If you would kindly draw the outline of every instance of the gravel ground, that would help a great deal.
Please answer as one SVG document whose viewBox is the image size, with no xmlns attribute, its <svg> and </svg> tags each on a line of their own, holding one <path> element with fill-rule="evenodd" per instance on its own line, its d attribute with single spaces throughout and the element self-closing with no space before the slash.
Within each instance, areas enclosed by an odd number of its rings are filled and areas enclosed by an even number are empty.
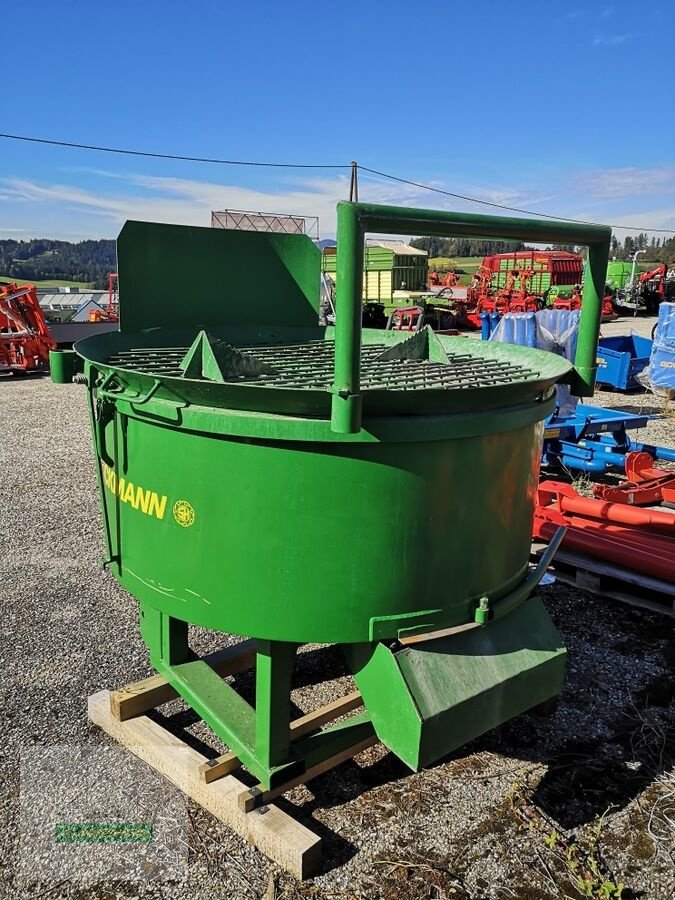
<svg viewBox="0 0 675 900">
<path fill-rule="evenodd" d="M 481 738 L 427 770 L 414 775 L 379 745 L 289 796 L 284 804 L 325 838 L 326 873 L 302 885 L 275 869 L 263 856 L 190 801 L 173 813 L 182 830 L 175 840 L 184 849 L 183 877 L 170 880 L 150 866 L 146 880 L 124 882 L 119 875 L 100 876 L 90 858 L 79 866 L 74 847 L 60 878 L 33 853 L 25 831 L 44 803 L 44 816 L 72 795 L 72 773 L 51 784 L 40 768 L 40 759 L 52 760 L 67 747 L 87 760 L 88 785 L 111 795 L 122 792 L 114 809 L 134 808 L 135 799 L 112 774 L 124 763 L 103 765 L 114 744 L 86 722 L 86 696 L 149 674 L 146 653 L 138 633 L 136 604 L 99 566 L 102 542 L 83 388 L 76 386 L 56 387 L 46 380 L 6 379 L 0 382 L 0 590 L 3 610 L 0 654 L 3 721 L 1 852 L 2 879 L 7 897 L 18 898 L 234 898 L 490 898 L 619 897 L 612 885 L 625 884 L 622 897 L 675 898 L 675 640 L 669 619 L 639 612 L 556 583 L 541 590 L 569 651 L 569 672 L 559 705 L 546 716 L 525 715 Z M 353 689 L 335 650 L 306 648 L 299 658 L 293 702 L 307 711 Z M 177 700 L 163 709 L 173 723 L 218 750 L 213 738 Z M 662 412 L 663 403 L 648 396 L 600 393 L 594 403 Z M 644 439 L 675 445 L 673 419 L 666 416 L 645 428 Z M 161 793 L 149 770 L 138 789 L 145 799 Z M 199 650 L 215 647 L 211 636 L 202 631 L 194 636 Z M 583 893 L 574 880 L 584 878 L 597 893 Z M 251 680 L 238 678 L 245 693 Z"/>
</svg>

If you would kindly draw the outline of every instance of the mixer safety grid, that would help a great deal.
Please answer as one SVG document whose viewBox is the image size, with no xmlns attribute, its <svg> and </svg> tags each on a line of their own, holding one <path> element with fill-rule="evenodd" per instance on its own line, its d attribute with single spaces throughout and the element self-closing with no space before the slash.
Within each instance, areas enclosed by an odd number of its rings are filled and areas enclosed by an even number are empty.
<svg viewBox="0 0 675 900">
<path fill-rule="evenodd" d="M 361 352 L 361 390 L 425 391 L 433 389 L 456 390 L 507 385 L 536 378 L 540 372 L 510 360 L 487 358 L 469 353 L 448 353 L 449 364 L 417 359 L 378 359 L 389 346 L 377 343 L 364 345 Z M 333 364 L 334 344 L 322 340 L 298 343 L 236 346 L 237 350 L 276 370 L 273 374 L 241 375 L 226 379 L 230 383 L 248 383 L 263 387 L 280 387 L 297 390 L 330 390 L 333 380 Z M 106 363 L 122 370 L 138 371 L 149 375 L 177 378 L 185 377 L 180 365 L 188 351 L 189 346 L 156 348 L 136 348 L 111 354 Z"/>
</svg>

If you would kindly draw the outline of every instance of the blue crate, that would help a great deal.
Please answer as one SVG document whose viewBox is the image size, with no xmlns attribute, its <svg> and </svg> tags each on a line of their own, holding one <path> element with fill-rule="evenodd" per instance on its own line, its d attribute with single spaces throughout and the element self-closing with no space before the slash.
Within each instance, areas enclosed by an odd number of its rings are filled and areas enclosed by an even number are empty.
<svg viewBox="0 0 675 900">
<path fill-rule="evenodd" d="M 641 373 L 649 363 L 650 356 L 652 349 L 652 341 L 635 333 L 628 335 L 623 335 L 601 338 L 598 344 L 597 359 L 597 382 L 621 390 L 629 390 L 641 386 L 634 376 Z"/>
</svg>

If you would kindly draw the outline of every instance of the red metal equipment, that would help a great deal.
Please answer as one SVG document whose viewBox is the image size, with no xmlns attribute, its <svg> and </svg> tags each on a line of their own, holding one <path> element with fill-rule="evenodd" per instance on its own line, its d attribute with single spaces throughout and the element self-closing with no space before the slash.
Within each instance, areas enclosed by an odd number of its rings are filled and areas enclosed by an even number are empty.
<svg viewBox="0 0 675 900">
<path fill-rule="evenodd" d="M 105 310 L 98 309 L 92 310 L 89 314 L 89 322 L 104 322 L 106 321 L 115 322 L 119 320 L 118 307 L 118 294 L 116 286 L 118 275 L 114 273 L 108 273 L 108 302 Z"/>
<path fill-rule="evenodd" d="M 651 281 L 655 281 L 654 292 L 659 294 L 662 299 L 665 292 L 665 281 L 668 268 L 666 264 L 661 264 L 651 270 L 644 272 L 639 275 L 639 284 L 645 284 Z"/>
<path fill-rule="evenodd" d="M 429 303 L 422 306 L 418 306 L 394 309 L 389 316 L 386 327 L 387 330 L 416 332 L 428 324 L 436 333 L 448 335 L 457 335 L 461 333 L 454 327 L 455 321 L 455 315 L 453 311 L 443 306 L 435 306 Z"/>
<path fill-rule="evenodd" d="M 460 277 L 454 270 L 448 272 L 441 278 L 439 271 L 432 270 L 428 276 L 428 284 L 429 288 L 438 287 L 451 288 L 455 286 L 459 283 Z"/>
<path fill-rule="evenodd" d="M 582 283 L 583 263 L 579 255 L 565 251 L 528 251 L 487 256 L 475 274 L 467 293 L 467 322 L 480 328 L 480 312 L 495 313 L 524 312 L 537 311 L 545 306 L 544 298 L 549 288 L 555 285 L 576 285 Z M 564 308 L 576 308 L 573 300 L 567 302 Z"/>
<path fill-rule="evenodd" d="M 593 492 L 596 497 L 614 503 L 635 506 L 657 505 L 663 502 L 675 502 L 675 472 L 653 467 L 654 458 L 647 452 L 641 450 L 626 454 L 625 468 L 627 480 L 617 485 L 594 485 Z"/>
<path fill-rule="evenodd" d="M 502 314 L 510 312 L 535 312 L 543 307 L 544 303 L 542 299 L 531 292 L 530 287 L 531 281 L 535 273 L 533 269 L 523 268 L 514 268 L 506 274 L 504 286 L 493 291 L 491 284 L 493 273 L 488 266 L 483 265 L 477 271 L 467 292 L 467 307 L 464 317 L 468 323 L 479 329 L 481 324 L 480 315 L 483 312 L 491 313 L 496 312 Z"/>
<path fill-rule="evenodd" d="M 576 310 L 581 308 L 581 300 L 582 298 L 580 285 L 574 285 L 571 296 L 567 297 L 556 296 L 553 301 L 551 308 L 555 309 Z M 618 318 L 618 315 L 614 308 L 611 295 L 603 296 L 602 315 L 602 322 L 612 321 Z"/>
<path fill-rule="evenodd" d="M 562 513 L 596 519 L 609 523 L 654 529 L 675 536 L 675 515 L 657 510 L 648 510 L 631 508 L 622 502 L 611 502 L 601 499 L 593 499 L 580 495 L 571 484 L 555 481 L 544 481 L 538 487 L 538 504 L 547 509 L 555 508 Z"/>
<path fill-rule="evenodd" d="M 31 284 L 18 285 L 12 284 L 0 284 L 0 371 L 25 373 L 32 372 L 47 371 L 49 367 L 49 350 L 55 350 L 57 345 L 50 332 L 39 304 L 36 287 Z"/>
<path fill-rule="evenodd" d="M 623 568 L 641 572 L 670 583 L 675 583 L 675 515 L 664 512 L 630 509 L 621 504 L 609 503 L 582 497 L 569 485 L 560 482 L 546 481 L 539 486 L 533 533 L 536 538 L 551 541 L 559 526 L 566 526 L 567 530 L 563 540 L 563 547 L 609 561 Z"/>
<path fill-rule="evenodd" d="M 583 277 L 583 261 L 580 255 L 567 251 L 558 250 L 550 251 L 525 250 L 516 252 L 486 256 L 483 261 L 483 267 L 489 270 L 496 282 L 494 286 L 499 287 L 500 277 L 515 269 L 529 269 L 533 270 L 532 292 L 538 296 L 543 296 L 551 286 L 580 284 Z"/>
<path fill-rule="evenodd" d="M 407 331 L 411 332 L 418 331 L 421 327 L 424 310 L 422 307 L 416 306 L 415 307 L 401 308 L 395 309 L 389 317 L 386 330 Z"/>
</svg>

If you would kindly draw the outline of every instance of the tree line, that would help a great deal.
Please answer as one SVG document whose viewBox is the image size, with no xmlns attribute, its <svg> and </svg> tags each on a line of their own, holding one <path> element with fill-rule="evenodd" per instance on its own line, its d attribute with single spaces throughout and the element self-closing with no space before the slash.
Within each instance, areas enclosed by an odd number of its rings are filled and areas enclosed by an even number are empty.
<svg viewBox="0 0 675 900">
<path fill-rule="evenodd" d="M 489 255 L 499 253 L 514 252 L 524 249 L 525 245 L 521 242 L 515 241 L 500 242 L 484 240 L 475 240 L 460 238 L 422 237 L 409 241 L 412 247 L 426 251 L 430 258 L 441 257 L 448 257 L 452 258 Z"/>
<path fill-rule="evenodd" d="M 482 256 L 520 251 L 528 247 L 521 242 L 511 241 L 502 242 L 474 240 L 458 238 L 447 239 L 440 237 L 420 237 L 410 242 L 413 247 L 427 251 L 430 258 L 439 257 L 455 258 L 473 256 Z M 650 238 L 647 233 L 640 233 L 635 236 L 627 236 L 622 240 L 613 234 L 611 240 L 610 257 L 628 261 L 637 249 L 645 252 L 640 257 L 640 262 L 666 263 L 671 266 L 675 266 L 675 237 L 667 239 L 654 236 Z M 580 252 L 585 256 L 585 250 L 571 245 L 558 245 L 554 248 Z"/>
<path fill-rule="evenodd" d="M 626 236 L 622 242 L 614 234 L 611 238 L 610 256 L 625 260 L 630 259 L 637 250 L 645 251 L 639 258 L 641 262 L 648 261 L 658 263 L 666 263 L 670 265 L 675 265 L 675 237 L 667 239 L 654 236 L 650 239 L 647 233 L 640 233 L 636 236 Z"/>
<path fill-rule="evenodd" d="M 15 280 L 37 281 L 50 279 L 67 280 L 76 282 L 93 283 L 96 288 L 105 288 L 107 284 L 107 274 L 116 269 L 115 241 L 110 239 L 80 241 L 76 243 L 51 239 L 14 240 L 0 240 L 0 275 Z"/>
</svg>

